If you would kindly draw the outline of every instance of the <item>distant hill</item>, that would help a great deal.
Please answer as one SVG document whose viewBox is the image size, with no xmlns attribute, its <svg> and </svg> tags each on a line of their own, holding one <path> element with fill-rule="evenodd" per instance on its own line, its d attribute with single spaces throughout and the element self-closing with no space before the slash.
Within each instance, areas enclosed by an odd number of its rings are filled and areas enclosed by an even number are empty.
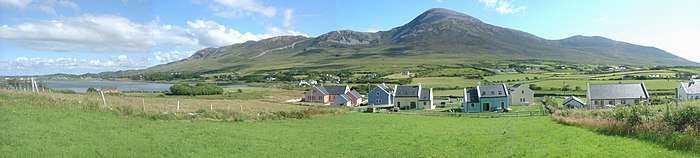
<svg viewBox="0 0 700 158">
<path fill-rule="evenodd" d="M 446 9 L 437 8 L 428 10 L 406 24 L 389 30 L 374 33 L 346 30 L 332 31 L 314 38 L 299 36 L 282 36 L 256 41 L 251 41 L 218 48 L 207 48 L 199 51 L 187 59 L 133 72 L 187 72 L 210 73 L 226 71 L 252 72 L 297 69 L 324 70 L 351 69 L 365 71 L 399 71 L 422 64 L 466 64 L 480 62 L 494 62 L 532 59 L 594 64 L 688 66 L 696 66 L 700 64 L 679 57 L 657 48 L 636 45 L 600 37 L 575 36 L 559 40 L 549 40 L 521 31 L 491 25 L 465 14 Z"/>
</svg>

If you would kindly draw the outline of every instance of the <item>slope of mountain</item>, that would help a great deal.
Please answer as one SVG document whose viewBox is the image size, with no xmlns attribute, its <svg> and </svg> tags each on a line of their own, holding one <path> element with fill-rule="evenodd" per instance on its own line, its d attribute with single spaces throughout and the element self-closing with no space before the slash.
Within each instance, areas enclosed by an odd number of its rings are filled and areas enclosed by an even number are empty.
<svg viewBox="0 0 700 158">
<path fill-rule="evenodd" d="M 372 33 L 347 30 L 333 31 L 314 38 L 299 36 L 283 36 L 231 45 L 218 48 L 207 48 L 199 51 L 187 59 L 146 69 L 141 72 L 158 72 L 181 71 L 210 73 L 224 71 L 241 71 L 246 72 L 297 69 L 354 69 L 358 71 L 398 71 L 421 64 L 441 65 L 446 64 L 464 64 L 479 62 L 491 62 L 532 59 L 594 64 L 669 65 L 685 66 L 690 65 L 696 66 L 700 65 L 656 48 L 636 45 L 600 37 L 576 36 L 560 40 L 549 40 L 521 31 L 490 25 L 468 15 L 446 9 L 437 8 L 428 10 L 406 24 L 389 30 Z"/>
</svg>

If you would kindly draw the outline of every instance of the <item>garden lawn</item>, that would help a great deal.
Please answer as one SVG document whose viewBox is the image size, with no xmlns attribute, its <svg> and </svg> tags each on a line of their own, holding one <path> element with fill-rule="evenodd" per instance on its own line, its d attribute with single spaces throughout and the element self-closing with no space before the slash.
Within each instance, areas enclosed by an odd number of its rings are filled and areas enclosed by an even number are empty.
<svg viewBox="0 0 700 158">
<path fill-rule="evenodd" d="M 40 107 L 28 105 L 21 102 L 0 103 L 0 126 L 6 128 L 0 128 L 0 157 L 449 157 L 695 157 L 700 155 L 668 150 L 655 144 L 630 138 L 601 135 L 582 128 L 562 125 L 554 122 L 548 117 L 526 117 L 475 119 L 471 118 L 437 117 L 410 115 L 352 113 L 335 116 L 323 116 L 312 119 L 267 121 L 249 123 L 239 122 L 193 121 L 188 120 L 176 121 L 158 121 L 137 117 L 130 117 L 95 111 L 54 107 Z"/>
</svg>

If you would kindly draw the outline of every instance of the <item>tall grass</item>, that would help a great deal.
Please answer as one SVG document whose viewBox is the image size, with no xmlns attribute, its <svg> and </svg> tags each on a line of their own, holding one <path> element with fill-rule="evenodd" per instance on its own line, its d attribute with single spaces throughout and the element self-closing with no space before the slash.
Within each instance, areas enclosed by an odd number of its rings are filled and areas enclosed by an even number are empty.
<svg viewBox="0 0 700 158">
<path fill-rule="evenodd" d="M 685 103 L 660 105 L 656 106 L 638 106 L 620 107 L 613 109 L 603 109 L 583 110 L 579 109 L 573 110 L 556 110 L 552 116 L 554 120 L 564 124 L 578 126 L 588 128 L 603 134 L 633 137 L 661 144 L 671 149 L 690 151 L 700 153 L 700 102 L 687 102 Z"/>
<path fill-rule="evenodd" d="M 106 108 L 103 103 L 96 95 L 86 94 L 40 93 L 0 90 L 0 106 L 31 106 L 45 108 L 58 108 L 77 109 L 89 111 L 97 111 L 126 116 L 144 117 L 155 120 L 205 120 L 228 121 L 247 121 L 249 122 L 263 120 L 294 119 L 301 119 L 312 118 L 321 115 L 331 115 L 340 114 L 349 110 L 345 108 L 314 106 L 304 106 L 300 104 L 288 104 L 274 101 L 234 100 L 181 99 L 181 104 L 179 112 L 176 107 L 177 102 L 167 98 L 150 98 L 146 99 L 147 110 L 143 110 L 143 98 L 116 96 L 107 96 L 110 100 Z M 239 105 L 231 107 L 231 104 Z M 214 104 L 219 105 L 214 108 Z M 228 105 L 228 108 L 222 105 Z"/>
</svg>

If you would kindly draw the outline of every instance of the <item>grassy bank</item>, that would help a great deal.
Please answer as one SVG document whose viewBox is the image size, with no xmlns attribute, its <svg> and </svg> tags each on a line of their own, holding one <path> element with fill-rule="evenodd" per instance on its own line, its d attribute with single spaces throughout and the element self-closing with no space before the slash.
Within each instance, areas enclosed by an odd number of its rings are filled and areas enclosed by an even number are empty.
<svg viewBox="0 0 700 158">
<path fill-rule="evenodd" d="M 685 103 L 651 106 L 642 106 L 620 107 L 613 109 L 573 110 L 557 110 L 552 116 L 554 120 L 565 124 L 584 127 L 603 134 L 631 137 L 661 144 L 671 149 L 675 149 L 693 152 L 700 153 L 700 102 L 683 102 Z"/>
<path fill-rule="evenodd" d="M 331 116 L 325 115 L 311 119 L 292 119 L 265 121 L 251 123 L 202 120 L 198 119 L 169 121 L 162 121 L 128 115 L 122 115 L 91 109 L 97 106 L 74 106 L 82 102 L 63 99 L 47 99 L 28 96 L 19 96 L 2 92 L 0 106 L 0 123 L 4 128 L 0 128 L 0 157 L 45 157 L 49 156 L 66 157 L 217 157 L 221 156 L 232 157 L 686 157 L 699 156 L 691 153 L 668 150 L 655 144 L 628 138 L 602 135 L 585 129 L 558 124 L 547 117 L 505 118 L 483 119 L 405 115 L 353 113 Z"/>
</svg>

